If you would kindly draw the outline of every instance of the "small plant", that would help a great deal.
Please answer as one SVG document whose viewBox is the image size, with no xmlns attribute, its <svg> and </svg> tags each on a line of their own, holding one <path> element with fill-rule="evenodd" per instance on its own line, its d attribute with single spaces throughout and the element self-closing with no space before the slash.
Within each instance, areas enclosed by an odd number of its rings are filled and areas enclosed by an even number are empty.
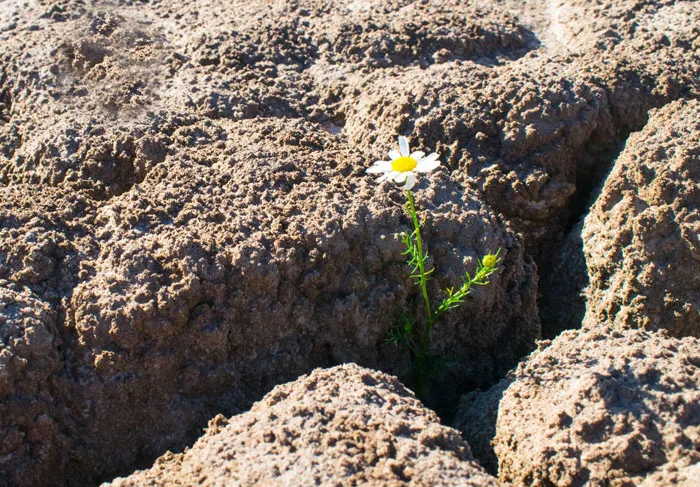
<svg viewBox="0 0 700 487">
<path fill-rule="evenodd" d="M 421 226 L 418 216 L 412 191 L 417 179 L 416 174 L 430 172 L 440 165 L 439 156 L 436 152 L 427 156 L 421 151 L 410 153 L 407 137 L 399 136 L 399 151 L 393 150 L 389 152 L 390 161 L 378 161 L 366 171 L 371 174 L 382 174 L 378 182 L 387 180 L 402 183 L 407 196 L 406 209 L 412 221 L 413 233 L 403 233 L 401 238 L 406 248 L 404 254 L 412 271 L 411 275 L 420 289 L 425 309 L 425 315 L 422 326 L 416 326 L 418 321 L 407 312 L 402 312 L 395 327 L 390 330 L 387 340 L 410 351 L 415 375 L 415 392 L 419 398 L 423 398 L 429 371 L 428 362 L 428 354 L 432 328 L 442 314 L 461 305 L 474 286 L 483 286 L 489 283 L 488 279 L 498 268 L 500 249 L 493 253 L 488 254 L 478 261 L 474 276 L 467 271 L 459 288 L 447 288 L 441 301 L 432 305 L 427 284 L 435 268 L 427 268 L 428 253 L 424 249 L 420 230 Z"/>
</svg>

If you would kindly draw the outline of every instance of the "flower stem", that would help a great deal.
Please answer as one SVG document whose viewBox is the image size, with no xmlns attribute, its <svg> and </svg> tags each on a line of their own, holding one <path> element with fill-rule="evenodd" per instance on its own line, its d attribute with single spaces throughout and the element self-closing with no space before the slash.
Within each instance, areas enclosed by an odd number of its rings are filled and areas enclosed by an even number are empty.
<svg viewBox="0 0 700 487">
<path fill-rule="evenodd" d="M 416 320 L 402 318 L 398 327 L 392 330 L 388 341 L 402 345 L 409 349 L 414 367 L 416 396 L 420 399 L 425 399 L 425 388 L 429 376 L 428 353 L 432 328 L 442 314 L 447 311 L 458 307 L 465 302 L 466 296 L 470 294 L 473 286 L 484 286 L 489 284 L 489 277 L 496 272 L 498 268 L 500 249 L 494 253 L 487 253 L 482 259 L 478 260 L 475 273 L 473 277 L 467 271 L 464 277 L 462 285 L 455 291 L 453 287 L 447 288 L 445 292 L 445 297 L 432 309 L 428 293 L 427 284 L 434 269 L 426 269 L 426 263 L 428 255 L 423 249 L 423 244 L 419 220 L 412 191 L 406 190 L 407 198 L 406 209 L 412 220 L 414 231 L 410 233 L 403 233 L 401 238 L 406 248 L 404 255 L 408 256 L 408 265 L 412 269 L 411 278 L 416 280 L 416 284 L 420 287 L 424 302 L 426 319 L 423 328 L 414 326 Z"/>
<path fill-rule="evenodd" d="M 429 343 L 430 331 L 437 317 L 432 311 L 428 294 L 427 285 L 427 275 L 425 269 L 425 259 L 426 255 L 423 251 L 422 240 L 420 230 L 420 225 L 416 211 L 414 199 L 411 190 L 406 190 L 408 202 L 407 207 L 413 222 L 415 239 L 417 250 L 417 265 L 419 273 L 419 285 L 424 299 L 426 314 L 426 323 L 417 352 L 416 363 L 416 393 L 419 398 L 423 398 L 425 384 L 426 374 L 425 360 Z"/>
<path fill-rule="evenodd" d="M 432 314 L 430 302 L 427 289 L 427 280 L 425 270 L 425 254 L 423 253 L 422 240 L 420 230 L 420 223 L 419 223 L 415 207 L 413 196 L 411 191 L 407 190 L 408 203 L 409 213 L 413 221 L 415 236 L 419 258 L 417 263 L 419 268 L 420 278 L 420 286 L 424 300 L 428 320 L 432 319 Z"/>
</svg>

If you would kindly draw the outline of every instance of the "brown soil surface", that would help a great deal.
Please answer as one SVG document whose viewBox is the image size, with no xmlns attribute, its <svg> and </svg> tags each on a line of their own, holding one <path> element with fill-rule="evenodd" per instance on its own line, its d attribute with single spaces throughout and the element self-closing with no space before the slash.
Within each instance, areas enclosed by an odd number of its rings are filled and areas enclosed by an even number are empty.
<svg viewBox="0 0 700 487">
<path fill-rule="evenodd" d="M 515 371 L 513 383 L 506 390 L 500 403 L 494 447 L 499 460 L 499 479 L 504 485 L 527 486 L 641 485 L 647 476 L 663 477 L 700 462 L 700 340 L 690 337 L 680 340 L 663 335 L 631 330 L 623 332 L 598 330 L 591 332 L 566 331 L 548 347 L 534 354 Z"/>
<path fill-rule="evenodd" d="M 582 236 L 591 283 L 588 289 L 588 305 L 587 325 L 594 327 L 607 323 L 619 328 L 666 329 L 674 336 L 700 336 L 700 104 L 696 101 L 678 101 L 654 112 L 643 130 L 631 136 L 607 179 L 600 196 L 586 218 Z"/>
<path fill-rule="evenodd" d="M 424 408 L 414 395 L 393 377 L 350 364 L 329 369 L 320 369 L 291 383 L 276 387 L 248 412 L 228 419 L 219 416 L 211 421 L 207 433 L 190 449 L 183 454 L 168 454 L 160 458 L 151 470 L 137 472 L 125 479 L 118 479 L 103 487 L 176 486 L 200 485 L 206 487 L 233 485 L 306 486 L 310 485 L 429 486 L 496 487 L 497 482 L 472 460 L 468 446 L 455 430 L 440 425 L 436 414 Z"/>
<path fill-rule="evenodd" d="M 397 134 L 409 135 L 412 147 L 440 153 L 443 166 L 416 186 L 434 278 L 431 291 L 454 285 L 482 254 L 502 247 L 503 263 L 489 286 L 480 288 L 436 327 L 431 353 L 449 359 L 428 392 L 429 404 L 449 412 L 464 392 L 493 385 L 535 347 L 536 339 L 580 326 L 585 311 L 587 328 L 665 328 L 678 337 L 697 334 L 697 145 L 700 87 L 700 11 L 694 1 L 481 0 L 477 2 L 389 0 L 161 1 L 155 0 L 3 0 L 0 9 L 0 479 L 13 486 L 88 486 L 147 465 L 164 452 L 190 446 L 210 418 L 243 412 L 273 387 L 314 369 L 350 362 L 390 372 L 410 384 L 410 356 L 384 342 L 397 310 L 421 303 L 404 261 L 399 234 L 409 229 L 401 191 L 390 182 L 379 186 L 363 171 L 395 146 Z M 487 464 L 497 464 L 488 447 L 478 448 Z"/>
</svg>

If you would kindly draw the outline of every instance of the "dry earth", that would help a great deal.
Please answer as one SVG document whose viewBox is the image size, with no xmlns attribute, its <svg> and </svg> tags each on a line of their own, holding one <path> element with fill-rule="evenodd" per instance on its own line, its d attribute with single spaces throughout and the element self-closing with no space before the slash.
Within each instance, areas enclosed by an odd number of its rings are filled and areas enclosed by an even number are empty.
<svg viewBox="0 0 700 487">
<path fill-rule="evenodd" d="M 409 135 L 412 145 L 440 153 L 443 167 L 416 187 L 435 277 L 432 291 L 454 283 L 486 252 L 502 247 L 504 259 L 498 275 L 437 327 L 432 352 L 452 359 L 429 390 L 428 404 L 449 412 L 464 392 L 488 388 L 536 347 L 536 340 L 585 323 L 585 333 L 619 337 L 620 329 L 643 328 L 632 342 L 672 340 L 656 331 L 664 328 L 676 338 L 698 335 L 700 109 L 700 9 L 695 1 L 647 0 L 321 1 L 0 0 L 0 482 L 12 486 L 90 486 L 151 464 L 162 453 L 191 445 L 211 417 L 243 412 L 275 386 L 316 368 L 354 362 L 410 379 L 409 355 L 384 343 L 396 311 L 417 302 L 418 293 L 405 268 L 399 234 L 409 228 L 400 191 L 387 183 L 378 187 L 363 170 L 394 146 L 397 134 Z M 511 375 L 487 396 L 474 392 L 462 401 L 460 426 L 478 458 L 491 468 L 515 464 L 516 448 L 491 450 L 502 391 L 521 383 Z M 646 482 L 692 482 L 698 471 L 684 458 L 654 462 Z M 700 419 L 659 415 L 654 429 L 676 424 L 695 429 Z M 618 470 L 635 485 L 645 477 L 626 468 L 624 458 Z M 560 479 L 576 477 L 576 467 L 565 462 Z M 686 373 L 695 378 L 698 361 L 688 361 Z M 547 362 L 543 374 L 555 373 L 556 365 Z M 622 343 L 621 356 L 638 345 Z"/>
<path fill-rule="evenodd" d="M 605 323 L 620 328 L 666 329 L 674 336 L 700 336 L 700 104 L 696 101 L 678 101 L 653 113 L 644 129 L 630 137 L 607 180 L 600 196 L 586 218 L 582 235 L 590 279 L 585 325 L 595 327 Z"/>
<path fill-rule="evenodd" d="M 200 485 L 206 487 L 233 485 L 306 486 L 310 485 L 429 486 L 496 487 L 498 482 L 472 460 L 469 447 L 456 430 L 440 425 L 438 417 L 424 406 L 394 377 L 350 364 L 328 369 L 320 369 L 291 383 L 276 387 L 248 412 L 228 419 L 218 416 L 210 422 L 208 431 L 193 447 L 182 454 L 164 456 L 149 470 L 137 472 L 125 479 L 118 479 L 103 487 L 176 486 Z"/>
<path fill-rule="evenodd" d="M 636 330 L 616 331 L 602 328 L 594 331 L 566 331 L 541 350 L 532 354 L 507 380 L 511 383 L 503 393 L 498 410 L 494 448 L 499 464 L 499 481 L 505 486 L 637 486 L 647 480 L 649 485 L 671 485 L 661 481 L 674 475 L 699 480 L 697 467 L 690 467 L 700 461 L 700 341 L 692 336 L 681 339 Z M 480 407 L 481 402 L 472 400 L 470 404 Z"/>
</svg>

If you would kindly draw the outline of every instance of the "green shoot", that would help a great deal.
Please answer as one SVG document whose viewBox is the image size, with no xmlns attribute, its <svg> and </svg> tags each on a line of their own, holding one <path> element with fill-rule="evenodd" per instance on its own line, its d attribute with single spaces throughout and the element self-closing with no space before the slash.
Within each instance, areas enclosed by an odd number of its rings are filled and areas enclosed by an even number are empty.
<svg viewBox="0 0 700 487">
<path fill-rule="evenodd" d="M 402 235 L 402 241 L 407 249 L 402 253 L 407 256 L 407 262 L 411 270 L 411 278 L 415 280 L 421 291 L 425 309 L 425 318 L 422 330 L 415 326 L 415 322 L 408 314 L 403 313 L 396 326 L 389 331 L 387 341 L 410 351 L 414 364 L 416 393 L 419 398 L 423 398 L 428 375 L 427 363 L 431 332 L 435 323 L 444 312 L 459 307 L 470 293 L 473 286 L 486 286 L 489 282 L 489 277 L 498 270 L 500 249 L 493 254 L 488 254 L 478 261 L 477 267 L 473 276 L 467 272 L 460 287 L 456 291 L 453 287 L 445 290 L 446 295 L 433 310 L 428 292 L 427 285 L 434 268 L 426 269 L 426 263 L 428 259 L 428 253 L 423 250 L 423 243 L 420 230 L 421 226 L 418 217 L 412 192 L 407 190 L 407 200 L 406 209 L 412 220 L 414 229 L 412 233 Z"/>
</svg>

